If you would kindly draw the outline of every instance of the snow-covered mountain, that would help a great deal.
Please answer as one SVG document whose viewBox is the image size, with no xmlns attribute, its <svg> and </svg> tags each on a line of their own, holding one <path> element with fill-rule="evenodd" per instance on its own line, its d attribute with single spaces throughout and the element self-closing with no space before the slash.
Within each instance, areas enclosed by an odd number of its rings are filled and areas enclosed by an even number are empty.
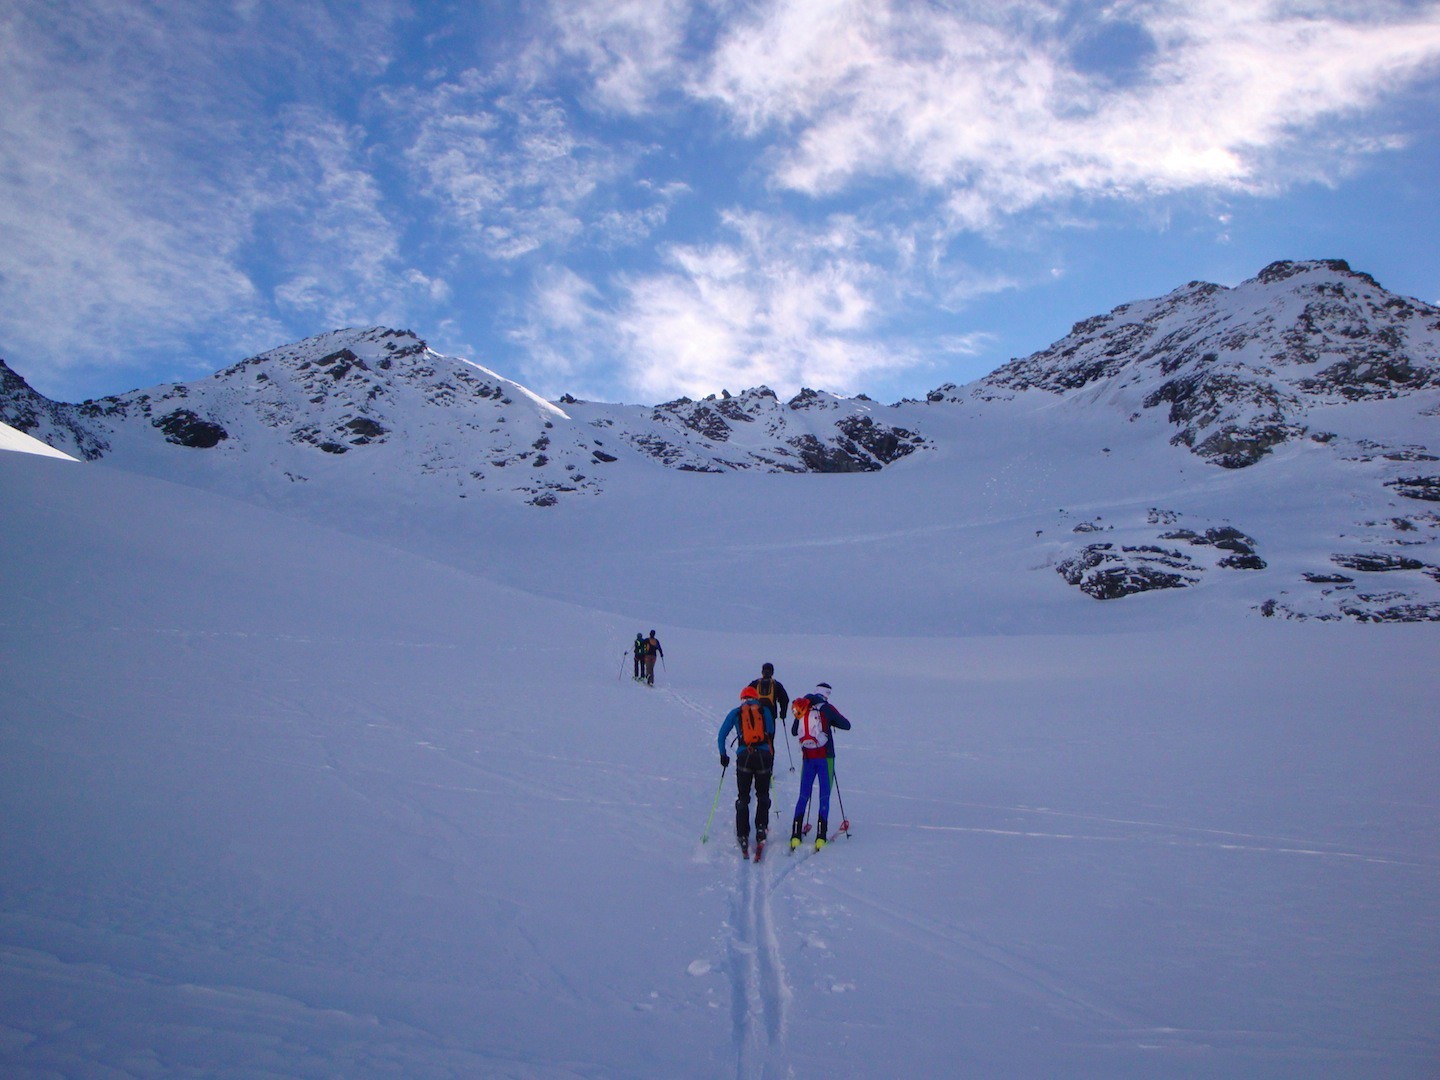
<svg viewBox="0 0 1440 1080">
<path fill-rule="evenodd" d="M 204 381 L 73 406 L 48 402 L 7 374 L 3 419 L 91 461 L 58 461 L 28 435 L 2 428 L 0 461 L 0 1001 L 0 1075 L 15 1076 L 694 1078 L 952 1076 L 1007 1080 L 1373 1077 L 1431 1080 L 1440 1065 L 1440 972 L 1435 629 L 1439 601 L 1433 374 L 1425 307 L 1414 309 L 1391 394 L 1298 387 L 1327 368 L 1231 371 L 1286 389 L 1285 434 L 1247 464 L 1197 451 L 1229 422 L 1248 432 L 1244 401 L 1177 442 L 1163 358 L 1116 353 L 1113 368 L 1067 383 L 1061 369 L 1095 343 L 1049 361 L 1045 383 L 1015 371 L 895 407 L 807 394 L 788 404 L 763 391 L 651 408 L 536 399 L 514 384 L 393 331 L 345 331 L 261 356 Z M 736 859 L 733 772 L 716 754 L 719 723 L 767 660 L 794 696 L 825 680 L 853 728 L 839 734 L 830 846 Z M 1324 263 L 1169 305 L 1172 326 L 1289 305 L 1306 282 L 1359 287 Z M 771 837 L 787 835 L 798 792 L 793 739 L 777 746 Z M 627 677 L 634 632 L 655 627 L 666 650 L 653 689 Z M 1166 305 L 1155 300 L 1111 317 L 1114 329 Z"/>
<path fill-rule="evenodd" d="M 45 400 L 9 368 L 0 368 L 0 419 L 75 456 L 182 476 L 194 451 L 203 451 L 225 471 L 282 476 L 291 482 L 416 482 L 462 494 L 490 491 L 518 493 L 535 506 L 552 506 L 560 495 L 604 490 L 604 473 L 618 461 L 654 461 L 665 467 L 700 472 L 753 469 L 788 472 L 873 471 L 922 445 L 918 436 L 878 421 L 873 403 L 808 390 L 785 404 L 765 387 L 697 402 L 683 399 L 651 408 L 581 402 L 568 397 L 554 404 L 484 367 L 435 352 L 409 331 L 373 328 L 333 331 L 250 358 L 207 378 L 73 405 Z"/>
<path fill-rule="evenodd" d="M 1266 614 L 1379 619 L 1440 619 L 1437 596 L 1425 579 L 1440 580 L 1436 546 L 1440 471 L 1440 308 L 1387 292 L 1374 279 L 1339 260 L 1274 263 L 1234 289 L 1196 281 L 1158 299 L 1130 303 L 1080 323 L 1049 348 L 1009 363 L 967 388 L 946 385 L 928 395 L 931 403 L 984 405 L 1021 399 L 1038 391 L 1058 402 L 1153 426 L 1162 414 L 1169 442 L 1217 467 L 1233 470 L 1254 467 L 1289 444 L 1291 458 L 1310 459 L 1313 469 L 1295 475 L 1293 493 L 1320 486 L 1349 491 L 1350 499 L 1329 522 L 1330 566 L 1303 571 L 1308 596 L 1284 595 L 1261 603 Z M 1266 569 L 1253 538 L 1227 524 L 1198 531 L 1177 525 L 1179 514 L 1159 508 L 1151 516 L 1154 533 L 1126 545 L 1091 543 L 1059 566 L 1066 579 L 1097 598 L 1193 584 L 1202 570 L 1195 552 L 1226 552 L 1209 564 L 1250 571 Z M 1319 494 L 1306 517 L 1324 514 Z M 1272 538 L 1294 544 L 1295 535 Z"/>
<path fill-rule="evenodd" d="M 1438 416 L 1435 396 L 1415 397 L 1416 392 L 1440 387 L 1440 308 L 1387 292 L 1369 275 L 1353 271 L 1343 260 L 1276 263 L 1234 289 L 1195 281 L 1161 298 L 1128 304 L 1077 324 L 1065 338 L 1027 358 L 1012 361 L 979 382 L 979 394 L 1037 387 L 1060 395 L 1084 391 L 1118 409 L 1148 410 L 1164 407 L 1175 432 L 1171 439 L 1218 465 L 1232 469 L 1253 465 L 1286 440 L 1307 437 L 1324 443 L 1339 438 L 1344 453 L 1420 461 L 1435 461 L 1433 449 L 1408 443 L 1412 428 L 1395 429 L 1395 417 Z M 1339 436 L 1325 425 L 1339 404 L 1410 399 L 1411 409 L 1397 409 L 1370 420 L 1370 435 Z M 931 394 L 933 402 L 954 398 L 958 389 L 949 385 Z"/>
<path fill-rule="evenodd" d="M 456 499 L 540 507 L 595 505 L 589 513 L 624 513 L 648 530 L 672 530 L 653 512 L 656 498 L 679 499 L 705 475 L 747 477 L 753 505 L 780 507 L 797 489 L 761 482 L 760 476 L 877 472 L 876 485 L 839 477 L 831 491 L 852 513 L 939 530 L 1007 525 L 984 542 L 1021 564 L 989 572 L 1026 575 L 1043 568 L 1050 589 L 1072 586 L 1098 599 L 1220 583 L 1244 608 L 1278 616 L 1388 620 L 1440 619 L 1440 309 L 1391 294 L 1341 261 L 1277 262 L 1234 289 L 1199 283 L 1083 321 L 1057 343 L 965 387 L 942 386 L 922 400 L 888 405 L 807 390 L 786 402 L 764 387 L 647 407 L 562 399 L 551 403 L 476 363 L 437 354 L 410 332 L 380 328 L 336 331 L 251 358 L 204 379 L 74 405 L 48 401 L 0 365 L 0 420 L 73 455 L 310 514 L 345 506 L 362 533 L 387 517 L 452 515 Z M 731 528 L 723 501 L 702 518 L 710 530 Z M 483 531 L 494 525 L 463 514 L 458 531 Z M 703 534 L 675 534 L 677 550 L 703 542 Z M 551 590 L 516 567 L 514 584 Z M 900 552 L 920 533 L 911 529 L 891 545 Z M 635 552 L 616 553 L 617 572 Z"/>
</svg>

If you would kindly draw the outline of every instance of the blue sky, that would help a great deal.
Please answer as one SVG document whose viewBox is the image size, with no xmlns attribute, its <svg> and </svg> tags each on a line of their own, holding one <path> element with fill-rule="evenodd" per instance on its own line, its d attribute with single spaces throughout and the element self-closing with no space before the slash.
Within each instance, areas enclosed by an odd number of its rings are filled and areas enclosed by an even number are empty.
<svg viewBox="0 0 1440 1080">
<path fill-rule="evenodd" d="M 340 326 L 382 324 L 412 328 L 439 350 L 473 359 L 546 394 L 646 403 L 765 383 L 786 394 L 804 385 L 892 400 L 973 378 L 1062 337 L 1075 321 L 1199 278 L 1234 285 L 1277 258 L 1345 258 L 1394 291 L 1436 302 L 1440 288 L 1440 3 L 1393 0 L 1136 0 L 1132 2 L 577 0 L 533 3 L 129 0 L 13 0 L 0 16 L 0 355 L 45 394 L 70 401 L 201 376 L 258 351 Z"/>
</svg>

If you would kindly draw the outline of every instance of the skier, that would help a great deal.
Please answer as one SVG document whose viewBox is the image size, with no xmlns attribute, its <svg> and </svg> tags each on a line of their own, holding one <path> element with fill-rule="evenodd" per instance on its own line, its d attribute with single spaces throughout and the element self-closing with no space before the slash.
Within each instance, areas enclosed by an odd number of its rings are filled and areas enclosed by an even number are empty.
<svg viewBox="0 0 1440 1080">
<path fill-rule="evenodd" d="M 645 644 L 644 664 L 645 678 L 649 686 L 654 686 L 654 670 L 657 657 L 663 656 L 663 650 L 653 628 Z"/>
<path fill-rule="evenodd" d="M 737 840 L 743 857 L 748 857 L 750 834 L 749 808 L 752 785 L 756 794 L 755 827 L 755 861 L 760 861 L 767 835 L 771 804 L 770 784 L 773 771 L 773 741 L 775 730 L 775 718 L 768 705 L 761 702 L 755 688 L 747 685 L 741 692 L 739 705 L 728 713 L 719 730 L 717 740 L 722 768 L 728 767 L 727 741 L 733 731 L 736 735 L 737 798 L 735 803 Z"/>
<path fill-rule="evenodd" d="M 815 846 L 817 850 L 827 843 L 827 824 L 833 771 L 834 741 L 831 732 L 836 729 L 849 730 L 852 724 L 829 701 L 832 691 L 831 685 L 822 681 L 812 693 L 796 700 L 792 706 L 793 716 L 790 733 L 799 738 L 803 759 L 799 798 L 796 805 L 792 825 L 791 850 L 797 848 L 801 842 L 804 821 L 814 781 L 819 779 L 819 805 Z"/>
<path fill-rule="evenodd" d="M 748 684 L 757 690 L 761 701 L 769 704 L 774 716 L 778 718 L 786 715 L 789 705 L 789 696 L 783 685 L 774 678 L 774 664 L 767 662 L 762 665 L 761 677 Z"/>
<path fill-rule="evenodd" d="M 643 632 L 637 632 L 632 648 L 633 656 L 633 677 L 637 682 L 642 679 L 644 672 L 644 658 L 646 651 L 646 639 Z"/>
</svg>

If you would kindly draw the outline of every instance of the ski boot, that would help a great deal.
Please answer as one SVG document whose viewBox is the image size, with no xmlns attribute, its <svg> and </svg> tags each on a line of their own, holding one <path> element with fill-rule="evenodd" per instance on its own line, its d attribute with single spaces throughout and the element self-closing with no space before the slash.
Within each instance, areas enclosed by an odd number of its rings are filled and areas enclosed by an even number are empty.
<svg viewBox="0 0 1440 1080">
<path fill-rule="evenodd" d="M 792 851 L 798 848 L 802 842 L 803 822 L 802 818 L 797 817 L 793 820 L 792 827 L 792 835 L 790 841 L 790 847 Z"/>
<path fill-rule="evenodd" d="M 822 817 L 817 819 L 815 847 L 817 851 L 823 848 L 827 842 L 827 819 Z"/>
</svg>

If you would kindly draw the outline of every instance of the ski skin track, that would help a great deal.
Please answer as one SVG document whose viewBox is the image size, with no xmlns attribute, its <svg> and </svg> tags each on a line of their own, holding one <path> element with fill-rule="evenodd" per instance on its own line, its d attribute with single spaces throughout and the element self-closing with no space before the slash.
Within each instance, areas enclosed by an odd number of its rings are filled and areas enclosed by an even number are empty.
<svg viewBox="0 0 1440 1080">
<path fill-rule="evenodd" d="M 738 879 L 732 891 L 728 970 L 731 983 L 732 1035 L 736 1080 L 793 1075 L 785 1045 L 789 1004 L 793 995 L 787 981 L 771 899 L 785 881 L 821 852 L 812 841 L 795 848 L 786 847 L 787 862 L 776 868 L 762 858 L 762 851 L 742 849 Z M 1103 1007 L 1084 1000 L 998 949 L 981 949 L 972 942 L 946 941 L 957 961 L 978 962 L 1003 969 L 1014 984 L 1056 1004 L 1080 1011 L 1104 1011 Z M 709 725 L 708 711 L 696 701 L 669 688 L 658 688 L 701 723 Z M 1112 1024 L 1144 1029 L 1145 1021 L 1139 1018 L 1106 1016 Z M 828 848 L 842 836 L 850 840 L 854 833 L 848 818 L 838 824 L 836 837 L 826 842 Z M 780 774 L 772 774 L 772 806 L 778 806 L 773 793 Z M 885 909 L 881 915 L 897 920 L 896 913 Z M 859 899 L 844 889 L 840 892 L 852 901 Z M 813 832 L 813 825 L 806 823 L 805 834 Z"/>
<path fill-rule="evenodd" d="M 753 860 L 741 859 L 732 893 L 727 967 L 731 982 L 732 1034 L 736 1080 L 748 1080 L 752 1077 L 788 1076 L 793 1074 L 786 1045 L 789 1005 L 793 995 L 788 983 L 772 899 L 776 883 L 768 863 L 749 865 Z"/>
<path fill-rule="evenodd" d="M 763 858 L 763 847 L 741 848 L 737 880 L 732 889 L 726 967 L 731 986 L 732 1041 L 736 1079 L 794 1075 L 786 1046 L 789 1004 L 794 996 L 787 979 L 772 898 L 782 883 L 820 851 L 811 842 L 794 849 L 785 847 L 788 862 L 778 867 Z M 709 710 L 691 698 L 668 687 L 654 687 L 707 730 L 714 721 Z M 779 806 L 775 793 L 780 775 L 777 771 L 771 778 L 772 808 Z M 839 826 L 847 840 L 851 835 L 848 819 Z"/>
</svg>

